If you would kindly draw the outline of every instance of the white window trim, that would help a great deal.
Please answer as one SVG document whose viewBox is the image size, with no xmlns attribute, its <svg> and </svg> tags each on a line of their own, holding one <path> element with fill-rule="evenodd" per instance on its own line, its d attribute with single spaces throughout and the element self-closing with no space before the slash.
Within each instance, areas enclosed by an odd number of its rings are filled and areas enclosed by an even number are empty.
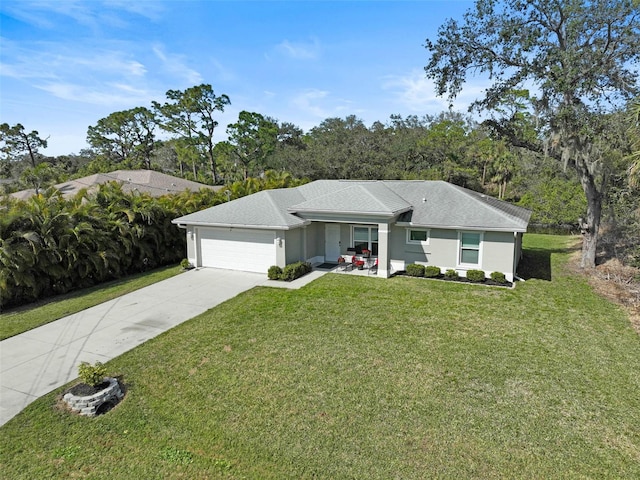
<svg viewBox="0 0 640 480">
<path fill-rule="evenodd" d="M 481 269 L 482 264 L 483 260 L 483 252 L 484 232 L 474 231 L 458 231 L 457 252 L 457 267 L 468 269 Z M 466 233 L 475 234 L 480 234 L 478 250 L 478 263 L 474 264 L 468 263 L 462 263 L 462 235 Z"/>
<path fill-rule="evenodd" d="M 350 244 L 355 246 L 355 228 L 369 228 L 368 241 L 368 249 L 372 250 L 372 243 L 373 243 L 372 239 L 371 230 L 374 229 L 378 229 L 378 225 L 367 225 L 365 224 L 361 225 L 357 224 L 355 225 L 351 225 L 351 235 Z M 380 239 L 378 238 L 377 242 L 379 246 Z M 378 232 L 378 236 L 379 238 L 379 230 Z"/>
<path fill-rule="evenodd" d="M 407 228 L 406 231 L 406 243 L 408 244 L 421 245 L 429 245 L 430 235 L 430 231 L 429 229 L 417 228 Z M 411 231 L 422 231 L 426 232 L 426 240 L 424 241 L 415 240 L 411 240 Z"/>
</svg>

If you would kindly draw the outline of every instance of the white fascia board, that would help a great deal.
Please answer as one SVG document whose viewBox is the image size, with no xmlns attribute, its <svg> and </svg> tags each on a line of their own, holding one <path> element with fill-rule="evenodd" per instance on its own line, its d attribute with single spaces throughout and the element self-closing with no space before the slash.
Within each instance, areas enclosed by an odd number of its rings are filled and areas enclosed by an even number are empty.
<svg viewBox="0 0 640 480">
<path fill-rule="evenodd" d="M 483 231 L 492 232 L 517 232 L 526 233 L 527 229 L 526 228 L 498 227 L 474 226 L 446 225 L 424 224 L 418 224 L 410 222 L 397 222 L 396 225 L 401 227 L 430 228 L 449 230 Z"/>
<path fill-rule="evenodd" d="M 338 211 L 332 209 L 328 210 L 304 209 L 294 209 L 290 208 L 287 210 L 291 213 L 316 214 L 335 215 L 353 215 L 372 216 L 385 217 L 392 218 L 407 211 L 411 209 L 410 207 L 393 212 L 373 212 L 351 211 L 344 210 Z"/>
<path fill-rule="evenodd" d="M 284 226 L 280 225 L 276 226 L 260 225 L 236 224 L 220 223 L 198 222 L 180 222 L 172 221 L 172 223 L 177 225 L 181 228 L 186 228 L 187 225 L 198 226 L 222 228 L 242 228 L 246 229 L 269 230 L 291 230 L 305 226 L 309 225 L 312 222 L 306 222 L 300 225 L 294 226 Z"/>
</svg>

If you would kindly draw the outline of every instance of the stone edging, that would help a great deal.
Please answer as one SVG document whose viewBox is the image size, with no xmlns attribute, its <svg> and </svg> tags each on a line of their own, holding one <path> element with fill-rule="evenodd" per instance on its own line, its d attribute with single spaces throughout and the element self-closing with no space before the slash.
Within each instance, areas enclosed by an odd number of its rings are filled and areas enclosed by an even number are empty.
<svg viewBox="0 0 640 480">
<path fill-rule="evenodd" d="M 71 410 L 85 416 L 94 417 L 101 406 L 108 402 L 116 403 L 122 399 L 124 395 L 121 390 L 120 386 L 116 378 L 105 377 L 105 381 L 110 382 L 108 387 L 90 396 L 77 396 L 67 392 L 63 397 L 63 401 L 67 403 Z"/>
</svg>

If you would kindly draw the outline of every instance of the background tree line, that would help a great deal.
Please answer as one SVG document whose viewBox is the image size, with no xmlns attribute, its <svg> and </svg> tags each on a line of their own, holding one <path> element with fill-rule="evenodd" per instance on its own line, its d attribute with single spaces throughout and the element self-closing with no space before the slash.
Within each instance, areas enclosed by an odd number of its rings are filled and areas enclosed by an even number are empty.
<svg viewBox="0 0 640 480">
<path fill-rule="evenodd" d="M 606 247 L 628 263 L 640 264 L 639 192 L 638 63 L 640 56 L 640 11 L 637 0 L 606 0 L 595 5 L 572 1 L 518 0 L 498 5 L 494 0 L 478 0 L 461 21 L 450 20 L 439 29 L 438 38 L 424 43 L 430 55 L 425 74 L 435 81 L 438 93 L 454 97 L 460 92 L 469 71 L 486 72 L 493 83 L 472 107 L 484 113 L 484 122 L 450 110 L 434 116 L 392 116 L 385 122 L 376 121 L 369 127 L 354 115 L 343 118 L 328 118 L 305 134 L 297 125 L 243 110 L 237 121 L 226 128 L 227 140 L 214 142 L 218 124 L 215 116 L 231 103 L 228 95 L 216 95 L 209 84 L 166 92 L 166 101 L 111 114 L 88 128 L 87 141 L 91 148 L 79 154 L 46 159 L 37 151 L 47 145 L 37 132 L 27 133 L 22 125 L 0 125 L 1 175 L 40 190 L 62 179 L 121 168 L 151 168 L 209 184 L 229 184 L 263 177 L 266 171 L 286 172 L 295 178 L 396 179 L 441 179 L 531 208 L 533 224 L 565 225 L 584 234 L 582 266 L 595 266 L 596 246 Z"/>
<path fill-rule="evenodd" d="M 290 187 L 299 184 L 290 175 L 267 171 L 262 178 L 236 182 L 217 192 L 204 188 L 197 192 L 186 191 L 179 194 L 170 194 L 158 198 L 139 192 L 125 193 L 117 182 L 110 182 L 100 186 L 94 191 L 83 190 L 74 197 L 66 200 L 55 188 L 47 189 L 25 201 L 5 195 L 0 202 L 0 308 L 19 305 L 52 295 L 60 294 L 124 276 L 169 264 L 175 264 L 185 257 L 186 249 L 185 232 L 171 223 L 174 218 L 265 189 Z"/>
</svg>

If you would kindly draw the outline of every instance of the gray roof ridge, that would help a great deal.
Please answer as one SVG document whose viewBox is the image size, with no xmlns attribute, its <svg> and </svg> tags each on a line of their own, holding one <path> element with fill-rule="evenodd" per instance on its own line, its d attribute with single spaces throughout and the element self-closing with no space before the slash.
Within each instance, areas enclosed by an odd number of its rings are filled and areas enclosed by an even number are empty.
<svg viewBox="0 0 640 480">
<path fill-rule="evenodd" d="M 267 190 L 262 190 L 266 196 L 269 202 L 278 216 L 282 222 L 282 223 L 286 225 L 288 223 L 287 219 L 283 213 L 283 212 L 279 205 L 277 204 L 272 195 L 273 191 L 274 192 L 278 190 L 269 189 Z"/>
<path fill-rule="evenodd" d="M 530 217 L 530 211 L 529 211 L 523 207 L 511 204 L 503 200 L 498 199 L 489 195 L 478 192 L 444 181 L 441 181 L 448 186 L 448 187 L 456 190 L 471 198 L 478 200 L 478 197 L 483 200 L 488 199 L 492 201 L 503 202 L 510 207 L 522 210 L 523 212 L 528 211 Z M 528 221 L 516 215 L 513 215 L 495 205 L 493 205 L 487 201 L 481 201 L 480 204 L 494 212 L 510 220 L 515 220 L 519 222 L 528 223 Z"/>
<path fill-rule="evenodd" d="M 374 181 L 368 185 L 364 184 L 359 186 L 365 190 L 366 190 L 367 194 L 373 198 L 377 203 L 383 207 L 387 207 L 384 202 L 380 201 L 377 196 L 366 188 L 370 185 L 379 185 L 381 186 L 400 201 L 406 204 L 410 207 L 414 206 L 405 198 L 400 195 L 392 189 L 383 181 L 377 180 L 379 181 Z"/>
</svg>

